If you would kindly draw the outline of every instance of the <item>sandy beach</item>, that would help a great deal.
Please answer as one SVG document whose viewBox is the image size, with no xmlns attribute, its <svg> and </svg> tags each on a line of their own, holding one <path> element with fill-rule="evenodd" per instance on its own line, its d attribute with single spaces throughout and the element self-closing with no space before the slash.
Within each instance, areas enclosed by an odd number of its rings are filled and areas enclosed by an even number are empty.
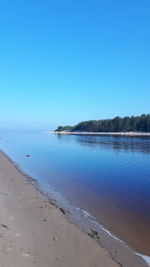
<svg viewBox="0 0 150 267">
<path fill-rule="evenodd" d="M 74 132 L 64 131 L 58 132 L 60 131 L 53 131 L 55 132 L 50 132 L 48 133 L 56 134 L 71 135 L 104 135 L 108 136 L 106 135 L 110 136 L 108 135 L 121 136 L 131 136 L 129 137 L 134 136 L 150 136 L 150 133 L 148 132 Z"/>
<path fill-rule="evenodd" d="M 1 267 L 32 267 L 30 266 L 47 267 L 51 266 L 54 267 L 68 267 L 81 266 L 92 267 L 115 267 L 119 266 L 111 257 L 111 256 L 105 249 L 100 247 L 95 240 L 91 238 L 66 220 L 65 216 L 62 211 L 55 207 L 46 196 L 39 191 L 35 186 L 35 181 L 30 180 L 17 169 L 14 163 L 9 160 L 1 151 L 0 153 L 0 203 L 0 236 L 1 240 L 0 245 L 0 251 Z"/>
</svg>

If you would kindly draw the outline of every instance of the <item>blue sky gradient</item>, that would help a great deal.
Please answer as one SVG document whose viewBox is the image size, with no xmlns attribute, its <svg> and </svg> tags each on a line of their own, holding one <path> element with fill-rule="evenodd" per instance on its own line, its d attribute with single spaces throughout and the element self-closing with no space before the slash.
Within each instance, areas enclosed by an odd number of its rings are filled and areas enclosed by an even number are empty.
<svg viewBox="0 0 150 267">
<path fill-rule="evenodd" d="M 137 115 L 150 112 L 150 15 L 150 0 L 141 1 L 129 0 L 124 1 L 116 0 L 75 0 L 45 0 L 41 1 L 37 0 L 15 1 L 7 0 L 0 3 L 0 115 L 0 128 L 29 128 L 52 129 L 61 124 L 74 124 L 82 120 L 108 118 L 116 116 Z"/>
</svg>

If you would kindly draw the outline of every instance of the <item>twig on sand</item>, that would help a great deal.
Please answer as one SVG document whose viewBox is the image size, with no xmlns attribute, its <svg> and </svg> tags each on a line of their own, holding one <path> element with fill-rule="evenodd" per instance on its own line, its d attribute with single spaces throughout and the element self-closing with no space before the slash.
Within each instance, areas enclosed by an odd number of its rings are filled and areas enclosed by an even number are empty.
<svg viewBox="0 0 150 267">
<path fill-rule="evenodd" d="M 8 226 L 4 224 L 0 223 L 1 226 L 7 229 L 8 229 Z"/>
</svg>

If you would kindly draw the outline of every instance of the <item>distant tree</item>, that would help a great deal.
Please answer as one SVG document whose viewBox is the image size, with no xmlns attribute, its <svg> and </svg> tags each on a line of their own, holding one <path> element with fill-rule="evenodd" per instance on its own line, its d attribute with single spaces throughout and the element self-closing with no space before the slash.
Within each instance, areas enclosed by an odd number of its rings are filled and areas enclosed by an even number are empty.
<svg viewBox="0 0 150 267">
<path fill-rule="evenodd" d="M 63 131 L 71 131 L 72 129 L 72 127 L 70 126 L 58 126 L 56 130 L 54 130 L 60 132 Z"/>
<path fill-rule="evenodd" d="M 143 114 L 140 116 L 133 116 L 129 117 L 127 116 L 122 118 L 118 116 L 112 119 L 99 120 L 95 120 L 83 121 L 72 127 L 73 126 L 58 126 L 58 127 L 56 131 L 63 131 L 84 132 L 82 131 L 91 132 L 127 132 L 131 131 L 136 132 L 134 131 L 146 132 L 150 132 L 150 114 Z"/>
</svg>

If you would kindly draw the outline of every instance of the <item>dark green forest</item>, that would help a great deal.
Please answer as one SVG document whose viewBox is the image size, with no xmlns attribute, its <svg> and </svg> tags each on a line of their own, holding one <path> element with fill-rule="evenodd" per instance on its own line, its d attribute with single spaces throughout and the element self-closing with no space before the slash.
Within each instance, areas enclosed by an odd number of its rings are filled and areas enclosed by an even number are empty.
<svg viewBox="0 0 150 267">
<path fill-rule="evenodd" d="M 118 116 L 112 119 L 95 120 L 83 121 L 74 126 L 58 126 L 58 128 L 54 131 L 63 131 L 82 132 L 131 132 L 129 131 L 136 132 L 150 132 L 150 114 L 143 114 L 140 116 L 133 116 L 129 117 L 127 116 L 122 118 Z"/>
</svg>

